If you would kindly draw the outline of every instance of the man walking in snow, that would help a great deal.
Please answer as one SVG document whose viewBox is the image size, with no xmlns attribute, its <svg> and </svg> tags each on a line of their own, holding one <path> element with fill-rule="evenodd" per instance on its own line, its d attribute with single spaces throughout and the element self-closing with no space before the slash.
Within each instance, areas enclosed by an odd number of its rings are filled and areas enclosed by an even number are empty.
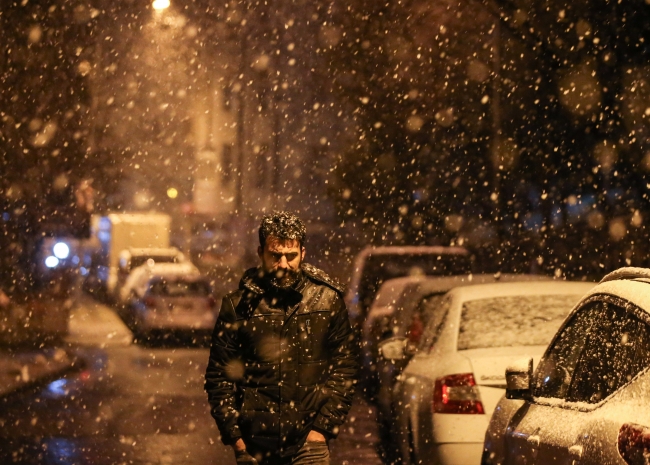
<svg viewBox="0 0 650 465">
<path fill-rule="evenodd" d="M 260 223 L 258 255 L 262 264 L 245 272 L 237 289 L 224 297 L 213 335 L 205 385 L 212 413 L 224 443 L 233 447 L 238 464 L 282 465 L 329 464 L 328 440 L 336 437 L 351 405 L 358 366 L 357 361 L 358 345 L 351 327 L 339 284 L 317 268 L 304 263 L 306 230 L 302 221 L 293 213 L 279 212 L 264 217 Z"/>
</svg>

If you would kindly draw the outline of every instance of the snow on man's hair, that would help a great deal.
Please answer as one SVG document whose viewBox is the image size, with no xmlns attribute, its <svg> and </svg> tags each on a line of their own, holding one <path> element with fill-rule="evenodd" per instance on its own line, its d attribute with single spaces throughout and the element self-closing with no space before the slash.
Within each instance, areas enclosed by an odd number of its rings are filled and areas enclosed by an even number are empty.
<svg viewBox="0 0 650 465">
<path fill-rule="evenodd" d="M 260 246 L 263 248 L 268 237 L 273 236 L 280 239 L 297 240 L 302 248 L 306 238 L 306 227 L 300 218 L 295 213 L 284 211 L 279 211 L 263 217 L 259 229 L 259 236 Z"/>
</svg>

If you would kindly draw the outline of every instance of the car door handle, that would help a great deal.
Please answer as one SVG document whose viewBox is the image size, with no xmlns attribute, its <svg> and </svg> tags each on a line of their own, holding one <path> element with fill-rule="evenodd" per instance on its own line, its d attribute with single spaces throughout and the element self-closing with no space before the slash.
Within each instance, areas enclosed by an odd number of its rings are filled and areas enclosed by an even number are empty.
<svg viewBox="0 0 650 465">
<path fill-rule="evenodd" d="M 576 465 L 581 459 L 583 454 L 583 446 L 577 444 L 572 446 L 568 449 L 569 455 L 572 460 L 572 465 Z"/>
</svg>

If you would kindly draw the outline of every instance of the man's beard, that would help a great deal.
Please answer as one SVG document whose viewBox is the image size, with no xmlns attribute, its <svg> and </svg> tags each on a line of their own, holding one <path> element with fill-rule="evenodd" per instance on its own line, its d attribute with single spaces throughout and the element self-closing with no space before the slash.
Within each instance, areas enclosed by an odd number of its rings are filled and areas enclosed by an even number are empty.
<svg viewBox="0 0 650 465">
<path fill-rule="evenodd" d="M 279 269 L 267 273 L 267 278 L 272 285 L 276 287 L 281 289 L 285 289 L 290 287 L 294 285 L 298 280 L 300 276 L 300 269 L 296 270 L 286 269 Z"/>
</svg>

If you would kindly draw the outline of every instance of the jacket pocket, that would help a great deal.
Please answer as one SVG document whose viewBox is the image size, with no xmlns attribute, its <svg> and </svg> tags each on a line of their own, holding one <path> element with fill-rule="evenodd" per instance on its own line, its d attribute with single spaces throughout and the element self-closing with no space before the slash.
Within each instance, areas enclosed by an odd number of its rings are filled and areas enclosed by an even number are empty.
<svg viewBox="0 0 650 465">
<path fill-rule="evenodd" d="M 300 342 L 299 351 L 299 357 L 300 361 L 305 362 L 324 361 L 328 359 L 327 348 L 327 339 L 330 317 L 330 311 L 313 311 L 312 312 L 298 315 L 297 319 L 298 327 L 298 337 Z"/>
<path fill-rule="evenodd" d="M 329 369 L 327 361 L 312 361 L 305 363 L 301 363 L 298 369 L 298 386 L 314 386 L 325 383 L 328 377 Z"/>
</svg>

